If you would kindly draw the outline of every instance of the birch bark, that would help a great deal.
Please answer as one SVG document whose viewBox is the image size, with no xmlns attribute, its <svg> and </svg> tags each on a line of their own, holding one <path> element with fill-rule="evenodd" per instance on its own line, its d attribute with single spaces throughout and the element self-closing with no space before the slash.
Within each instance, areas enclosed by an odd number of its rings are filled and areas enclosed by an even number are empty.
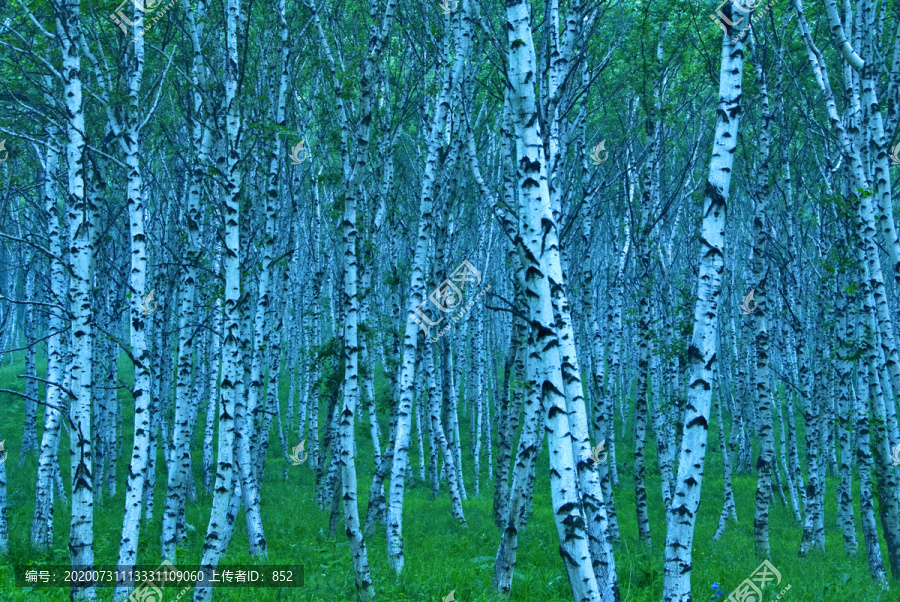
<svg viewBox="0 0 900 602">
<path fill-rule="evenodd" d="M 0 464 L 0 557 L 6 557 L 9 551 L 9 529 L 7 505 L 7 482 L 5 461 Z"/>
<path fill-rule="evenodd" d="M 858 200 L 858 231 L 864 253 L 862 257 L 866 276 L 865 281 L 870 289 L 872 310 L 890 360 L 887 364 L 887 372 L 894 390 L 900 390 L 900 360 L 894 338 L 893 329 L 875 235 L 877 228 L 872 198 L 866 194 L 855 195 Z M 870 186 L 858 148 L 844 126 L 836 106 L 822 55 L 813 42 L 805 16 L 801 0 L 794 0 L 801 34 L 806 45 L 811 65 L 824 98 L 830 122 L 837 134 L 856 190 L 865 190 Z M 900 522 L 897 518 L 896 493 L 897 481 L 892 478 L 888 482 L 880 484 L 879 493 L 885 496 L 884 510 L 893 515 L 890 519 L 883 522 L 892 572 L 895 576 L 900 575 Z M 834 28 L 834 19 L 831 15 L 833 30 L 838 31 L 843 42 L 841 49 L 849 63 L 852 51 L 838 28 Z"/>
<path fill-rule="evenodd" d="M 859 393 L 854 392 L 854 423 L 857 442 L 857 462 L 860 484 L 860 511 L 863 535 L 867 553 L 868 568 L 872 577 L 875 582 L 884 585 L 887 581 L 886 573 L 882 558 L 881 546 L 874 509 L 874 498 L 872 490 L 872 472 L 873 458 L 870 445 L 870 434 L 868 412 L 866 405 L 866 398 L 861 397 L 865 392 L 867 397 L 873 393 L 860 387 Z M 860 366 L 858 374 L 861 381 L 868 380 L 868 372 L 865 366 Z"/>
<path fill-rule="evenodd" d="M 762 123 L 759 138 L 759 162 L 756 167 L 757 176 L 752 189 L 756 207 L 752 228 L 753 246 L 752 265 L 753 291 L 757 306 L 751 317 L 753 324 L 756 361 L 754 372 L 760 453 L 757 463 L 758 477 L 754 526 L 757 556 L 768 557 L 768 510 L 772 489 L 772 472 L 775 467 L 774 448 L 774 428 L 772 420 L 772 395 L 770 390 L 769 337 L 767 322 L 767 302 L 768 274 L 766 251 L 768 239 L 764 224 L 768 211 L 770 164 L 771 126 L 774 118 L 770 106 L 766 77 L 761 58 L 754 47 L 753 66 L 759 93 L 759 100 Z M 750 40 L 754 39 L 751 31 Z"/>
<path fill-rule="evenodd" d="M 427 153 L 421 181 L 418 232 L 411 270 L 410 282 L 399 383 L 399 405 L 396 437 L 394 443 L 387 518 L 387 548 L 390 567 L 398 575 L 402 570 L 405 562 L 403 550 L 402 527 L 403 498 L 406 474 L 409 467 L 409 453 L 415 368 L 419 334 L 416 311 L 425 301 L 425 286 L 426 263 L 433 218 L 434 191 L 437 174 L 441 140 L 446 127 L 452 100 L 460 82 L 465 61 L 468 54 L 471 25 L 467 25 L 459 34 L 456 40 L 456 55 L 451 67 L 449 57 L 443 57 L 443 72 L 441 92 L 435 102 L 434 114 L 426 139 Z M 468 22 L 469 0 L 463 0 L 461 14 L 464 22 Z"/>
<path fill-rule="evenodd" d="M 130 314 L 132 355 L 134 359 L 134 388 L 135 410 L 134 440 L 126 490 L 125 510 L 118 559 L 118 565 L 136 565 L 142 504 L 146 491 L 148 466 L 151 461 L 150 420 L 152 358 L 148 333 L 148 317 L 142 308 L 148 285 L 147 235 L 144 214 L 143 181 L 140 162 L 140 125 L 138 113 L 144 62 L 144 39 L 143 12 L 135 10 L 133 33 L 135 39 L 133 60 L 128 71 L 128 99 L 122 119 L 116 117 L 113 110 L 108 111 L 112 128 L 120 136 L 120 142 L 129 171 L 127 200 L 131 235 Z M 114 595 L 117 600 L 129 594 L 131 588 L 118 583 Z"/>
<path fill-rule="evenodd" d="M 224 175 L 222 194 L 224 221 L 223 271 L 225 280 L 224 297 L 223 332 L 217 467 L 212 508 L 208 525 L 201 565 L 204 570 L 212 571 L 225 551 L 228 524 L 233 524 L 234 519 L 229 520 L 227 514 L 235 486 L 234 461 L 235 423 L 234 425 L 236 395 L 242 386 L 244 369 L 240 361 L 240 295 L 241 285 L 240 262 L 240 216 L 239 197 L 241 190 L 241 174 L 238 168 L 238 137 L 241 128 L 237 95 L 239 67 L 238 50 L 238 27 L 241 20 L 241 0 L 228 0 L 225 14 L 226 36 L 223 107 L 225 114 L 225 134 L 221 153 L 217 159 L 217 167 Z M 195 587 L 194 602 L 209 602 L 212 595 L 212 588 L 203 583 Z"/>
<path fill-rule="evenodd" d="M 183 522 L 179 525 L 179 517 L 183 515 L 185 502 L 185 480 L 191 476 L 189 417 L 197 411 L 191 409 L 191 378 L 193 371 L 194 344 L 197 332 L 195 303 L 200 253 L 200 205 L 203 181 L 207 167 L 212 139 L 201 92 L 205 83 L 205 77 L 200 37 L 202 39 L 207 6 L 205 0 L 199 0 L 196 18 L 190 3 L 184 2 L 193 50 L 191 69 L 192 97 L 191 149 L 193 158 L 187 184 L 185 214 L 186 233 L 184 267 L 179 284 L 177 369 L 173 442 L 168 451 L 172 460 L 167 480 L 167 492 L 161 532 L 162 557 L 175 562 L 175 547 L 180 537 L 184 537 Z M 199 380 L 199 370 L 194 377 Z"/>
<path fill-rule="evenodd" d="M 63 383 L 62 374 L 65 362 L 62 334 L 64 327 L 63 307 L 56 306 L 49 310 L 47 350 L 47 382 L 45 389 L 44 429 L 42 435 L 37 472 L 36 499 L 31 528 L 31 548 L 37 552 L 46 552 L 53 544 L 54 475 L 58 471 L 58 450 L 62 413 L 52 408 L 65 406 L 59 386 L 50 383 Z M 44 217 L 47 230 L 48 248 L 51 253 L 49 272 L 49 286 L 46 302 L 60 305 L 65 297 L 65 275 L 62 260 L 64 256 L 60 222 L 57 179 L 59 167 L 58 130 L 55 126 L 48 131 L 49 140 L 43 165 L 45 175 L 43 187 L 44 203 Z"/>
<path fill-rule="evenodd" d="M 359 356 L 359 342 L 358 327 L 359 301 L 357 293 L 357 232 L 356 190 L 348 190 L 344 202 L 344 213 L 342 223 L 343 250 L 345 267 L 344 282 L 344 297 L 345 317 L 343 358 L 345 362 L 344 375 L 343 405 L 340 414 L 340 463 L 343 486 L 343 504 L 346 534 L 350 541 L 351 553 L 356 576 L 357 591 L 363 600 L 374 600 L 375 592 L 369 569 L 367 550 L 360 523 L 357 501 L 357 480 L 355 460 L 355 443 L 354 439 L 355 413 L 358 406 L 359 388 L 358 362 Z"/>
<path fill-rule="evenodd" d="M 92 314 L 91 283 L 93 275 L 94 227 L 92 217 L 95 213 L 90 197 L 85 195 L 85 120 L 83 105 L 79 40 L 81 35 L 80 0 L 67 0 L 61 5 L 62 13 L 57 21 L 57 35 L 61 46 L 64 95 L 66 106 L 66 136 L 68 242 L 70 259 L 69 300 L 72 314 L 70 354 L 66 373 L 71 394 L 69 414 L 72 429 L 70 435 L 71 481 L 71 516 L 69 540 L 70 564 L 91 567 L 94 561 L 93 526 L 93 486 L 91 421 L 92 345 Z M 83 596 L 89 599 L 96 598 L 96 586 L 72 587 L 73 597 Z"/>
<path fill-rule="evenodd" d="M 508 70 L 512 113 L 519 159 L 519 192 L 522 202 L 520 242 L 522 249 L 520 256 L 525 268 L 526 298 L 528 302 L 530 333 L 535 345 L 529 350 L 537 366 L 537 385 L 541 392 L 541 404 L 546 410 L 551 468 L 551 496 L 563 560 L 574 600 L 602 600 L 588 546 L 585 519 L 579 494 L 576 460 L 573 453 L 573 439 L 564 391 L 562 353 L 553 315 L 553 288 L 562 282 L 551 283 L 552 274 L 561 274 L 555 221 L 552 214 L 542 134 L 537 122 L 537 105 L 535 91 L 536 59 L 530 20 L 530 5 L 523 0 L 507 2 Z M 548 246 L 544 245 L 548 233 L 554 234 Z"/>
<path fill-rule="evenodd" d="M 683 436 L 681 444 L 673 503 L 668 512 L 663 599 L 667 601 L 689 602 L 691 598 L 692 542 L 703 477 L 714 369 L 717 361 L 716 347 L 722 274 L 724 267 L 725 223 L 741 109 L 744 45 L 739 36 L 749 25 L 749 16 L 723 35 L 720 65 L 719 96 L 712 156 L 705 190 L 700 236 L 701 248 L 698 279 L 698 299 L 695 307 L 693 336 L 688 351 L 689 374 Z M 728 13 L 733 5 L 729 4 L 724 8 Z"/>
</svg>

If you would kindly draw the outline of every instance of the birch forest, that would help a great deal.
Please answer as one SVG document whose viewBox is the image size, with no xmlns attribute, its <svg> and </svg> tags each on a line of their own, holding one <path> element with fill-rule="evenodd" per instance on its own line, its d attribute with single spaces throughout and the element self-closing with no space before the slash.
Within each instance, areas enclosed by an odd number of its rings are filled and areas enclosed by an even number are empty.
<svg viewBox="0 0 900 602">
<path fill-rule="evenodd" d="M 900 152 L 900 0 L 426 0 L 0 0 L 0 601 L 558 601 L 887 602 L 900 600 L 900 249 L 892 193 Z M 211 579 L 250 566 L 266 578 L 250 584 Z M 186 571 L 176 581 L 132 576 L 159 566 Z"/>
</svg>

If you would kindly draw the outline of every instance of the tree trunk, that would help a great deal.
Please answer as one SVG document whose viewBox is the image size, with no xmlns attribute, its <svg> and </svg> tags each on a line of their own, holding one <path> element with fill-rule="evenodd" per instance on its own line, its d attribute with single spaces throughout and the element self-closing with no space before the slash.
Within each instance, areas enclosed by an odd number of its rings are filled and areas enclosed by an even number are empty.
<svg viewBox="0 0 900 602">
<path fill-rule="evenodd" d="M 683 436 L 680 449 L 673 505 L 668 510 L 663 600 L 685 602 L 691 600 L 692 545 L 697 511 L 699 507 L 707 440 L 713 377 L 717 359 L 718 312 L 724 263 L 725 223 L 741 109 L 741 98 L 744 45 L 733 34 L 739 34 L 750 24 L 748 18 L 739 22 L 744 27 L 732 30 L 723 35 L 720 65 L 719 95 L 713 151 L 705 191 L 700 235 L 701 249 L 699 264 L 697 303 L 695 307 L 693 335 L 688 351 L 689 374 Z M 726 5 L 725 10 L 730 11 L 732 5 Z"/>
<path fill-rule="evenodd" d="M 217 466 L 213 500 L 201 564 L 202 569 L 209 571 L 214 570 L 225 550 L 228 525 L 234 523 L 227 515 L 235 485 L 234 459 L 236 393 L 243 380 L 243 367 L 240 360 L 240 298 L 241 282 L 240 259 L 240 216 L 239 197 L 241 185 L 241 175 L 237 165 L 239 154 L 237 146 L 241 127 L 238 106 L 238 25 L 241 19 L 241 8 L 239 0 L 228 0 L 225 15 L 226 50 L 223 106 L 226 113 L 226 130 L 222 148 L 217 159 L 217 168 L 223 173 L 225 178 L 221 196 L 224 207 L 224 248 L 223 252 L 224 298 L 222 360 Z M 213 589 L 203 584 L 195 587 L 194 602 L 209 602 Z"/>
</svg>

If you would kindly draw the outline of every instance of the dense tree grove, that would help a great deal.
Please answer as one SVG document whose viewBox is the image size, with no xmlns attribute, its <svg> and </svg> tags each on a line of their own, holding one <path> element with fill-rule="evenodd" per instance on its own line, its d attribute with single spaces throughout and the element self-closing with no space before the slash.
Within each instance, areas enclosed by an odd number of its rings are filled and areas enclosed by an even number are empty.
<svg viewBox="0 0 900 602">
<path fill-rule="evenodd" d="M 290 557 L 291 521 L 324 519 L 321 541 L 347 546 L 339 566 L 298 558 L 313 574 L 350 576 L 344 589 L 283 590 L 277 600 L 433 599 L 410 587 L 424 563 L 463 565 L 466 556 L 437 550 L 422 558 L 409 527 L 416 488 L 428 490 L 428 515 L 462 537 L 475 531 L 493 551 L 465 600 L 540 599 L 524 586 L 520 546 L 550 526 L 538 552 L 552 561 L 554 600 L 707 600 L 696 549 L 729 538 L 759 571 L 734 570 L 712 586 L 712 599 L 775 599 L 847 599 L 832 589 L 784 594 L 782 578 L 859 565 L 856 587 L 886 601 L 900 589 L 900 241 L 895 224 L 891 171 L 900 158 L 900 2 L 775 0 L 708 3 L 596 0 L 398 2 L 333 0 L 126 0 L 116 7 L 73 0 L 8 0 L 0 6 L 0 403 L 0 561 L 0 600 L 27 599 L 13 574 L 26 564 L 220 566 L 239 558 L 261 564 Z M 45 599 L 138 599 L 133 581 L 34 590 Z M 281 482 L 315 502 L 273 515 Z M 226 589 L 197 581 L 192 600 L 232 599 Z M 656 577 L 636 577 L 634 555 L 645 553 Z M 809 563 L 789 576 L 779 558 Z M 118 542 L 97 534 L 113 520 Z M 472 512 L 484 500 L 488 528 Z"/>
</svg>

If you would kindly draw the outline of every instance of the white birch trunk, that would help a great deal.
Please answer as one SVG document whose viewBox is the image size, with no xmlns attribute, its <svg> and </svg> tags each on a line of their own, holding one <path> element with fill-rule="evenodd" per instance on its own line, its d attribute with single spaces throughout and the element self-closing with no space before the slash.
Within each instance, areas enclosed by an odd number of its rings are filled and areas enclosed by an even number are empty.
<svg viewBox="0 0 900 602">
<path fill-rule="evenodd" d="M 501 538 L 496 557 L 492 588 L 502 595 L 508 595 L 511 589 L 516 564 L 519 528 L 524 527 L 527 483 L 533 479 L 537 453 L 537 440 L 543 435 L 540 431 L 542 410 L 540 392 L 537 386 L 538 371 L 537 362 L 527 353 L 527 386 L 524 398 L 523 425 L 518 446 L 506 513 L 503 518 Z M 534 341 L 530 338 L 528 342 L 528 349 L 534 348 Z M 525 274 L 520 269 L 519 274 Z"/>
<path fill-rule="evenodd" d="M 91 567 L 94 561 L 93 532 L 93 487 L 91 419 L 92 349 L 92 314 L 91 287 L 93 267 L 94 210 L 85 194 L 85 119 L 83 109 L 80 51 L 77 42 L 81 35 L 80 0 L 67 0 L 62 6 L 62 13 L 57 21 L 62 58 L 62 74 L 67 118 L 65 124 L 67 136 L 66 154 L 68 203 L 67 207 L 70 265 L 71 349 L 66 374 L 72 397 L 69 409 L 72 430 L 70 434 L 71 480 L 71 516 L 69 540 L 70 564 Z M 96 586 L 83 588 L 72 587 L 72 595 L 95 599 Z"/>
<path fill-rule="evenodd" d="M 523 204 L 520 237 L 523 251 L 520 256 L 524 266 L 531 335 L 535 344 L 531 352 L 537 364 L 538 380 L 532 385 L 540 388 L 542 405 L 546 410 L 551 469 L 551 496 L 560 544 L 560 553 L 567 571 L 574 601 L 601 600 L 601 595 L 592 564 L 578 486 L 577 468 L 571 441 L 573 435 L 566 406 L 559 336 L 554 325 L 551 274 L 561 274 L 558 246 L 552 240 L 550 250 L 544 244 L 548 228 L 555 236 L 556 224 L 552 215 L 542 134 L 537 123 L 537 106 L 533 76 L 536 71 L 535 52 L 530 20 L 530 5 L 523 1 L 507 2 L 508 71 L 511 88 L 510 96 L 519 162 L 519 190 Z"/>
<path fill-rule="evenodd" d="M 7 486 L 6 467 L 5 463 L 6 457 L 4 457 L 4 462 L 0 463 L 0 557 L 4 557 L 8 555 L 9 549 L 9 529 L 7 505 Z"/>
<path fill-rule="evenodd" d="M 191 381 L 196 333 L 196 318 L 195 301 L 200 253 L 200 203 L 202 191 L 202 181 L 206 173 L 212 140 L 210 129 L 204 125 L 206 120 L 203 99 L 200 91 L 201 83 L 205 83 L 203 59 L 199 40 L 202 36 L 206 9 L 206 1 L 200 0 L 197 11 L 200 20 L 195 20 L 193 8 L 186 4 L 188 25 L 193 49 L 191 71 L 193 109 L 191 131 L 192 163 L 187 185 L 185 215 L 186 232 L 184 270 L 179 283 L 177 370 L 175 398 L 174 434 L 171 447 L 166 451 L 172 455 L 167 482 L 166 504 L 162 524 L 162 558 L 175 561 L 175 546 L 184 535 L 183 521 L 178 520 L 184 513 L 186 491 L 185 480 L 192 479 L 190 448 L 191 430 L 189 426 L 190 419 L 196 412 L 196 406 L 192 406 Z M 215 410 L 207 415 L 207 423 Z M 199 380 L 199 370 L 193 378 Z"/>
<path fill-rule="evenodd" d="M 24 306 L 24 335 L 26 348 L 25 353 L 25 372 L 26 380 L 24 390 L 26 396 L 25 403 L 25 418 L 23 426 L 23 432 L 17 465 L 22 468 L 26 457 L 29 453 L 37 449 L 37 439 L 36 422 L 38 389 L 36 365 L 37 346 L 36 335 L 36 307 L 30 303 Z M 35 297 L 35 269 L 25 269 L 25 299 L 31 302 Z"/>
<path fill-rule="evenodd" d="M 425 372 L 428 383 L 428 410 L 430 428 L 433 435 L 434 447 L 433 458 L 437 458 L 437 452 L 440 452 L 444 462 L 443 466 L 449 486 L 451 501 L 451 510 L 453 517 L 466 527 L 466 522 L 463 512 L 458 477 L 453 459 L 452 451 L 447 442 L 441 420 L 441 398 L 435 378 L 434 361 L 434 346 L 426 346 L 423 351 L 425 366 Z"/>
<path fill-rule="evenodd" d="M 54 307 L 49 311 L 47 349 L 47 383 L 45 389 L 45 400 L 44 425 L 38 462 L 35 507 L 31 528 L 31 547 L 34 552 L 43 553 L 50 549 L 53 542 L 54 476 L 58 471 L 58 449 L 62 415 L 58 409 L 65 405 L 58 385 L 63 382 L 62 375 L 65 363 L 62 332 L 64 328 L 63 307 Z M 51 127 L 43 165 L 45 176 L 43 186 L 45 223 L 48 240 L 48 249 L 52 255 L 50 259 L 49 289 L 46 296 L 46 303 L 62 303 L 65 296 L 65 274 L 62 262 L 63 250 L 60 222 L 57 179 L 59 166 L 58 130 Z"/>
<path fill-rule="evenodd" d="M 700 236 L 701 246 L 698 281 L 698 298 L 695 308 L 692 340 L 688 350 L 689 373 L 683 437 L 681 444 L 673 503 L 668 512 L 663 600 L 685 602 L 691 601 L 692 544 L 697 510 L 699 506 L 707 439 L 714 369 L 717 361 L 716 355 L 718 324 L 718 310 L 724 264 L 725 223 L 738 129 L 740 119 L 744 47 L 742 41 L 734 39 L 749 25 L 749 17 L 740 22 L 743 26 L 723 35 L 720 65 L 719 96 L 714 144 L 705 191 Z M 732 5 L 726 5 L 725 10 L 730 11 Z"/>
<path fill-rule="evenodd" d="M 220 415 L 219 400 L 219 382 L 220 354 L 222 331 L 222 306 L 221 299 L 216 298 L 213 313 L 211 331 L 207 348 L 207 378 L 208 382 L 206 423 L 204 430 L 202 463 L 204 488 L 207 493 L 211 493 L 213 481 L 213 440 L 216 416 Z M 219 259 L 217 253 L 215 261 L 213 272 L 219 274 Z"/>
<path fill-rule="evenodd" d="M 238 62 L 238 29 L 241 18 L 240 0 L 228 0 L 225 13 L 226 45 L 223 107 L 226 113 L 226 129 L 223 147 L 217 160 L 219 170 L 224 174 L 225 180 L 222 190 L 224 221 L 223 271 L 225 280 L 223 325 L 222 362 L 217 467 L 213 501 L 201 563 L 202 569 L 214 570 L 225 551 L 225 532 L 234 521 L 228 521 L 227 512 L 235 486 L 234 459 L 235 426 L 234 421 L 237 389 L 241 385 L 244 371 L 240 361 L 240 309 L 238 305 L 241 287 L 240 258 L 240 213 L 239 200 L 241 177 L 237 165 L 238 157 L 237 140 L 240 127 L 237 93 L 239 67 Z M 204 584 L 195 587 L 194 602 L 209 602 L 213 589 Z"/>
<path fill-rule="evenodd" d="M 878 228 L 871 197 L 864 194 L 858 197 L 858 232 L 864 254 L 861 259 L 866 273 L 865 282 L 869 288 L 875 320 L 883 338 L 883 344 L 888 357 L 887 370 L 893 389 L 900 392 L 900 358 L 894 338 L 893 328 L 875 235 Z M 856 190 L 867 189 L 870 184 L 865 172 L 859 149 L 845 128 L 838 112 L 822 56 L 812 39 L 803 9 L 802 0 L 795 0 L 801 34 L 806 45 L 811 65 L 824 98 L 830 122 L 839 140 Z M 883 521 L 892 572 L 895 576 L 900 576 L 900 522 L 898 518 L 896 480 L 893 476 L 894 472 L 890 470 L 888 482 L 880 483 L 879 490 L 886 511 L 892 518 Z M 852 52 L 842 34 L 838 37 L 843 40 L 842 49 L 849 63 Z M 887 449 L 887 441 L 883 441 L 884 449 L 878 450 L 882 459 Z M 870 101 L 874 91 L 865 92 Z M 835 22 L 832 14 L 832 29 L 835 30 Z M 876 385 L 881 386 L 876 375 Z M 878 406 L 877 398 L 874 403 Z"/>
<path fill-rule="evenodd" d="M 396 437 L 394 443 L 387 520 L 387 548 L 390 567 L 397 574 L 401 573 L 405 561 L 403 553 L 402 524 L 403 498 L 406 474 L 409 467 L 409 447 L 411 431 L 412 397 L 419 333 L 417 322 L 422 323 L 415 312 L 422 304 L 426 297 L 424 288 L 428 250 L 433 217 L 434 191 L 438 168 L 440 143 L 448 118 L 451 99 L 459 85 L 469 45 L 467 34 L 465 42 L 457 39 L 457 52 L 452 68 L 447 57 L 444 70 L 442 87 L 438 98 L 435 103 L 434 116 L 427 135 L 427 155 L 421 182 L 418 230 L 415 249 L 411 264 L 411 276 L 404 332 L 403 354 L 400 366 L 399 391 L 399 405 Z M 468 0 L 463 0 L 462 12 L 468 12 Z"/>
<path fill-rule="evenodd" d="M 853 449 L 850 441 L 851 413 L 852 363 L 848 357 L 852 351 L 846 343 L 854 339 L 854 330 L 851 320 L 847 320 L 848 299 L 843 293 L 839 298 L 836 307 L 838 345 L 836 350 L 837 358 L 835 369 L 837 373 L 837 436 L 840 455 L 840 483 L 837 494 L 839 513 L 838 525 L 843 531 L 845 551 L 851 556 L 855 556 L 858 548 L 854 519 L 852 475 Z"/>
<path fill-rule="evenodd" d="M 359 388 L 358 364 L 359 358 L 359 339 L 358 330 L 359 300 L 357 292 L 357 229 L 356 190 L 348 190 L 344 202 L 344 212 L 342 226 L 343 250 L 345 267 L 343 304 L 345 308 L 344 345 L 343 356 L 344 362 L 343 405 L 340 412 L 340 439 L 339 448 L 341 475 L 344 490 L 342 495 L 346 535 L 349 539 L 358 593 L 363 600 L 374 600 L 375 592 L 370 572 L 366 545 L 361 529 L 357 498 L 357 483 L 354 434 L 356 410 L 358 406 Z"/>
<path fill-rule="evenodd" d="M 887 584 L 886 573 L 882 558 L 881 546 L 874 509 L 874 498 L 872 490 L 872 470 L 873 458 L 870 446 L 870 434 L 868 412 L 863 394 L 870 395 L 870 391 L 865 391 L 860 386 L 860 391 L 854 394 L 854 418 L 856 439 L 858 445 L 857 456 L 860 484 L 860 509 L 862 528 L 867 554 L 868 567 L 874 582 L 882 586 Z M 867 377 L 867 369 L 861 365 L 858 374 L 861 381 L 865 381 Z"/>
<path fill-rule="evenodd" d="M 770 388 L 769 347 L 769 336 L 767 324 L 767 305 L 768 273 L 766 252 L 768 235 L 763 224 L 768 215 L 767 206 L 769 187 L 771 126 L 773 118 L 770 108 L 766 77 L 760 57 L 754 57 L 754 70 L 759 91 L 760 110 L 763 123 L 759 138 L 759 163 L 756 167 L 757 178 L 752 187 L 756 208 L 752 229 L 753 244 L 752 255 L 752 288 L 757 306 L 751 317 L 753 323 L 756 358 L 754 387 L 758 414 L 757 429 L 760 445 L 760 454 L 757 462 L 758 478 L 754 527 L 757 556 L 767 557 L 769 552 L 768 533 L 769 500 L 772 493 L 772 470 L 776 467 L 774 453 L 774 428 L 772 420 L 772 396 Z"/>
</svg>

